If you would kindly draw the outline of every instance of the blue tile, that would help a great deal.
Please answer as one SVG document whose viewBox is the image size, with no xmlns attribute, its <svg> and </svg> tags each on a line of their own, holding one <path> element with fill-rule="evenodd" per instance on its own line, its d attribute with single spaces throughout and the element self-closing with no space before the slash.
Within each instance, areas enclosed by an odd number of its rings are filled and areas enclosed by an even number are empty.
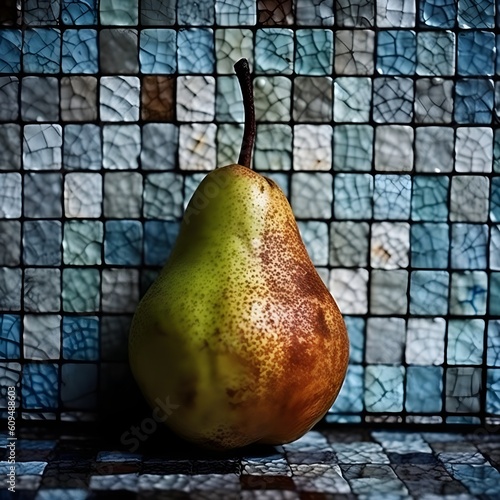
<svg viewBox="0 0 500 500">
<path fill-rule="evenodd" d="M 443 76 L 447 75 L 451 76 L 455 75 L 456 41 L 455 33 L 448 31 L 424 31 L 417 33 L 417 66 L 416 71 L 418 75 L 435 76 Z"/>
<path fill-rule="evenodd" d="M 444 463 L 445 467 L 451 475 L 465 485 L 473 495 L 483 495 L 483 498 L 498 496 L 498 486 L 500 482 L 500 472 L 493 467 L 489 463 L 482 465 L 477 464 Z"/>
<path fill-rule="evenodd" d="M 16 471 L 16 475 L 23 476 L 32 476 L 36 475 L 40 476 L 43 474 L 44 470 L 48 463 L 44 461 L 18 461 L 15 467 Z M 9 462 L 0 462 L 0 469 L 1 473 L 6 475 L 9 469 Z"/>
<path fill-rule="evenodd" d="M 448 217 L 448 200 L 449 178 L 444 176 L 414 176 L 413 181 L 412 210 L 412 219 L 416 221 L 446 221 Z"/>
<path fill-rule="evenodd" d="M 59 30 L 48 28 L 35 28 L 33 29 L 27 29 L 25 33 L 23 51 L 23 70 L 28 73 L 59 73 L 60 67 L 61 35 Z"/>
<path fill-rule="evenodd" d="M 48 0 L 41 2 L 38 0 L 24 0 L 24 22 L 29 25 L 57 24 L 60 13 L 60 0 Z"/>
<path fill-rule="evenodd" d="M 487 355 L 486 362 L 488 366 L 500 367 L 500 320 L 489 320 L 487 329 L 488 333 L 487 338 Z"/>
<path fill-rule="evenodd" d="M 265 28 L 257 30 L 255 41 L 255 72 L 263 74 L 291 74 L 293 66 L 293 31 L 289 29 L 277 28 Z"/>
<path fill-rule="evenodd" d="M 451 251 L 451 267 L 454 269 L 486 269 L 487 265 L 488 235 L 488 226 L 477 224 L 458 224 L 452 224 Z"/>
<path fill-rule="evenodd" d="M 101 128 L 97 125 L 87 123 L 82 125 L 76 124 L 66 125 L 64 128 L 63 163 L 65 168 L 73 170 L 99 170 L 102 165 Z"/>
<path fill-rule="evenodd" d="M 493 177 L 491 187 L 490 210 L 490 217 L 493 222 L 500 222 L 500 176 L 498 177 Z"/>
<path fill-rule="evenodd" d="M 97 455 L 96 462 L 106 463 L 107 462 L 136 463 L 140 463 L 142 458 L 141 454 L 136 454 L 126 451 L 100 451 Z"/>
<path fill-rule="evenodd" d="M 177 4 L 177 16 L 178 24 L 182 26 L 205 26 L 214 24 L 215 10 L 215 0 L 204 0 L 203 2 L 199 2 L 199 0 L 184 0 Z"/>
<path fill-rule="evenodd" d="M 178 70 L 180 74 L 200 73 L 205 74 L 213 72 L 215 64 L 214 55 L 214 37 L 212 29 L 202 28 L 192 28 L 179 30 L 177 37 L 178 47 Z"/>
<path fill-rule="evenodd" d="M 489 268 L 495 270 L 500 270 L 500 224 L 499 224 L 490 227 L 489 257 Z"/>
<path fill-rule="evenodd" d="M 373 180 L 373 176 L 368 174 L 345 174 L 339 173 L 334 178 L 334 214 L 336 219 L 370 219 L 372 215 Z"/>
<path fill-rule="evenodd" d="M 98 59 L 97 36 L 96 30 L 90 29 L 81 29 L 77 30 L 69 29 L 63 33 L 62 56 L 62 69 L 64 73 L 82 73 L 86 74 L 93 73 L 97 73 L 98 69 Z"/>
<path fill-rule="evenodd" d="M 478 426 L 481 422 L 480 417 L 464 416 L 452 415 L 446 417 L 445 422 L 448 424 L 471 425 L 473 425 Z"/>
<path fill-rule="evenodd" d="M 19 315 L 9 314 L 0 314 L 0 359 L 18 359 L 20 356 L 20 341 L 21 319 Z"/>
<path fill-rule="evenodd" d="M 480 319 L 467 319 L 463 320 L 455 319 L 451 319 L 448 325 L 447 360 L 448 364 L 457 365 L 478 365 L 482 363 L 483 353 L 483 341 L 485 326 L 484 320 Z"/>
<path fill-rule="evenodd" d="M 386 219 L 393 220 L 407 220 L 410 216 L 411 184 L 411 177 L 408 175 L 393 175 L 377 174 L 375 177 L 374 202 L 374 218 L 380 220 Z"/>
<path fill-rule="evenodd" d="M 486 411 L 497 416 L 500 415 L 500 369 L 487 369 L 487 384 L 486 407 Z"/>
<path fill-rule="evenodd" d="M 364 399 L 367 412 L 399 412 L 403 410 L 404 387 L 404 367 L 400 366 L 378 365 L 368 365 L 365 370 L 365 388 Z"/>
<path fill-rule="evenodd" d="M 500 272 L 492 272 L 490 275 L 489 292 L 490 290 L 489 297 L 489 314 L 496 315 L 500 316 Z"/>
<path fill-rule="evenodd" d="M 60 309 L 60 299 L 61 287 L 60 270 L 56 268 L 27 268 L 24 272 L 23 288 L 24 302 L 24 310 L 27 312 L 58 312 Z M 41 317 L 35 316 L 35 321 Z"/>
<path fill-rule="evenodd" d="M 373 154 L 373 145 L 374 131 L 372 126 L 368 125 L 352 125 L 338 125 L 334 127 L 333 138 L 333 169 L 339 171 L 367 171 L 371 170 Z"/>
<path fill-rule="evenodd" d="M 63 410 L 80 419 L 99 409 L 97 386 L 125 369 L 126 353 L 116 342 L 126 333 L 140 289 L 147 286 L 170 255 L 179 232 L 182 210 L 214 157 L 227 160 L 234 145 L 240 127 L 219 124 L 241 119 L 238 87 L 217 84 L 236 81 L 235 75 L 216 79 L 216 115 L 209 125 L 191 124 L 182 109 L 189 99 L 153 93 L 169 78 L 143 75 L 183 76 L 232 74 L 232 60 L 247 55 L 254 75 L 259 129 L 257 154 L 289 196 L 312 258 L 339 296 L 350 338 L 350 368 L 341 394 L 328 415 L 331 422 L 379 421 L 391 414 L 408 422 L 485 423 L 484 416 L 500 416 L 500 129 L 500 33 L 500 3 L 493 0 L 263 0 L 185 0 L 28 0 L 7 3 L 0 15 L 0 250 L 0 301 L 0 373 L 16 384 L 25 363 L 38 351 L 46 360 L 27 363 L 19 389 L 23 414 L 59 419 Z M 328 120 L 324 144 L 329 168 L 315 167 L 305 152 L 312 147 L 307 135 L 315 107 L 301 114 L 308 78 L 319 78 L 334 95 L 324 110 Z M 479 472 L 457 468 L 453 488 L 472 484 L 480 495 L 489 496 L 489 469 Z M 412 326 L 407 340 L 402 330 L 378 339 L 373 325 L 389 317 Z M 429 345 L 422 336 L 433 321 L 443 326 Z M 61 487 L 34 495 L 61 498 L 71 494 Z M 382 492 L 388 486 L 369 478 L 371 492 Z M 389 256 L 386 261 L 373 257 L 381 243 Z M 352 482 L 354 493 L 370 491 L 359 482 Z M 274 11 L 268 22 L 256 19 L 268 9 Z M 98 365 L 99 358 L 122 363 L 118 366 Z M 141 102 L 153 112 L 140 120 Z M 154 107 L 173 110 L 169 120 Z M 292 168 L 292 158 L 302 172 L 279 172 Z M 287 123 L 273 128 L 270 121 Z"/>
<path fill-rule="evenodd" d="M 380 497 L 390 497 L 394 495 L 398 497 L 404 497 L 408 492 L 404 484 L 398 478 L 389 465 L 377 464 L 367 464 L 352 471 L 354 477 L 349 477 L 353 492 L 361 498 L 374 495 Z"/>
<path fill-rule="evenodd" d="M 23 260 L 25 264 L 30 265 L 57 266 L 61 264 L 61 247 L 62 235 L 61 224 L 59 221 L 42 220 L 38 221 L 24 221 L 23 244 Z"/>
<path fill-rule="evenodd" d="M 328 263 L 328 226 L 325 222 L 311 221 L 298 221 L 299 230 L 309 255 L 313 263 L 317 266 L 326 266 Z"/>
<path fill-rule="evenodd" d="M 500 131 L 499 129 L 495 129 L 494 134 L 493 156 L 494 159 L 493 164 L 493 171 L 496 172 L 500 172 Z"/>
<path fill-rule="evenodd" d="M 330 75 L 332 71 L 333 57 L 333 31 L 320 29 L 300 29 L 295 32 L 297 45 L 295 51 L 295 73 L 303 75 Z"/>
<path fill-rule="evenodd" d="M 215 6 L 216 24 L 224 26 L 255 25 L 257 18 L 257 5 L 255 0 L 240 0 L 236 3 L 232 0 L 216 0 Z"/>
<path fill-rule="evenodd" d="M 491 123 L 494 95 L 494 89 L 492 80 L 480 79 L 463 78 L 458 80 L 455 87 L 456 92 L 455 107 L 455 120 L 461 124 L 467 123 L 474 124 L 487 124 Z"/>
<path fill-rule="evenodd" d="M 369 121 L 371 111 L 372 91 L 372 79 L 367 77 L 361 77 L 343 76 L 334 79 L 334 120 L 337 122 L 346 122 L 350 123 L 354 122 L 361 123 Z M 334 134 L 340 126 L 341 125 L 337 125 L 334 129 Z M 371 146 L 366 149 L 371 150 Z"/>
<path fill-rule="evenodd" d="M 243 111 L 243 106 L 239 106 L 241 99 L 241 93 L 237 78 L 233 76 L 221 76 L 217 78 L 216 89 L 214 80 L 206 81 L 207 87 L 212 90 L 210 97 L 212 99 L 213 94 L 216 94 L 215 101 L 215 112 L 217 119 L 221 122 L 238 122 L 240 123 L 244 121 Z M 189 120 L 188 115 L 194 116 L 197 112 L 193 109 L 200 106 L 195 106 L 191 96 L 189 96 L 189 101 L 193 103 L 189 107 L 189 114 L 186 113 L 185 104 L 186 98 L 190 83 L 189 80 L 178 80 L 181 92 L 181 97 L 178 102 L 178 107 L 182 100 L 184 103 L 178 110 L 178 116 L 182 115 L 182 121 Z M 214 114 L 212 102 L 210 108 L 201 112 L 199 116 L 205 121 Z M 207 113 L 205 117 L 201 116 L 202 113 Z M 225 125 L 218 129 L 220 132 Z M 259 139 L 261 138 L 263 134 L 259 134 Z M 222 136 L 226 138 L 226 132 Z"/>
<path fill-rule="evenodd" d="M 62 9 L 61 18 L 63 23 L 67 25 L 92 25 L 97 23 L 97 13 L 96 0 L 62 0 Z"/>
<path fill-rule="evenodd" d="M 73 487 L 69 488 L 57 488 L 39 489 L 35 500 L 88 500 L 90 494 L 88 489 L 79 489 Z"/>
<path fill-rule="evenodd" d="M 419 13 L 420 23 L 426 26 L 441 28 L 454 28 L 457 14 L 457 0 L 421 0 L 419 3 Z"/>
<path fill-rule="evenodd" d="M 350 363 L 362 363 L 364 354 L 365 321 L 364 318 L 352 316 L 344 316 L 344 319 L 348 333 L 350 342 Z"/>
<path fill-rule="evenodd" d="M 144 228 L 145 233 L 144 238 L 144 260 L 147 265 L 158 266 L 164 265 L 170 254 L 177 237 L 180 227 L 180 223 L 176 222 L 156 221 L 146 221 Z"/>
<path fill-rule="evenodd" d="M 21 31 L 13 29 L 0 29 L 0 73 L 15 73 L 20 71 L 21 67 L 21 54 L 22 38 Z"/>
<path fill-rule="evenodd" d="M 420 270 L 411 272 L 410 289 L 410 313 L 414 315 L 435 315 L 433 316 L 446 315 L 448 312 L 449 278 L 449 273 L 445 271 L 427 270 Z"/>
<path fill-rule="evenodd" d="M 99 310 L 100 296 L 100 274 L 97 269 L 87 268 L 68 268 L 63 270 L 63 286 L 62 290 L 63 310 L 69 312 L 93 312 Z"/>
<path fill-rule="evenodd" d="M 485 76 L 494 74 L 495 50 L 495 36 L 493 33 L 480 31 L 458 33 L 458 74 L 466 76 Z"/>
<path fill-rule="evenodd" d="M 345 380 L 341 390 L 330 411 L 334 413 L 358 413 L 363 411 L 363 390 L 364 368 L 359 365 L 354 365 L 349 365 Z"/>
<path fill-rule="evenodd" d="M 412 121 L 414 105 L 414 84 L 413 80 L 409 78 L 393 77 L 378 77 L 373 80 L 373 119 L 378 123 L 408 123 Z"/>
<path fill-rule="evenodd" d="M 307 0 L 297 0 L 295 8 L 297 24 L 300 26 L 332 26 L 334 23 L 334 0 L 323 0 L 319 2 Z"/>
<path fill-rule="evenodd" d="M 462 272 L 453 272 L 451 276 L 450 299 L 450 313 L 454 315 L 466 315 L 471 316 L 482 315 L 486 313 L 486 302 L 488 294 L 488 278 L 486 273 L 482 271 L 464 271 Z M 492 298 L 493 292 L 490 296 Z"/>
<path fill-rule="evenodd" d="M 142 225 L 139 221 L 129 220 L 120 220 L 118 221 L 107 221 L 105 225 L 105 237 L 104 241 L 105 263 L 113 265 L 123 265 L 128 266 L 139 265 L 141 262 L 142 236 Z"/>
<path fill-rule="evenodd" d="M 500 36 L 496 34 L 495 51 L 495 67 L 496 69 L 495 74 L 498 76 L 500 73 Z M 500 16 L 500 9 L 498 15 Z"/>
<path fill-rule="evenodd" d="M 126 125 L 104 125 L 102 132 L 103 148 L 102 152 L 103 158 L 103 168 L 113 170 L 120 170 L 137 169 L 141 146 L 141 128 L 136 124 L 128 124 Z M 125 98 L 119 105 L 123 104 L 123 111 L 126 112 L 126 106 L 130 104 Z"/>
<path fill-rule="evenodd" d="M 138 0 L 121 0 L 117 4 L 115 0 L 99 0 L 100 19 L 101 25 L 116 25 L 121 26 L 136 25 L 138 22 Z"/>
<path fill-rule="evenodd" d="M 179 136 L 179 127 L 171 123 L 147 123 L 142 128 L 141 167 L 146 170 L 173 170 L 177 163 L 177 155 Z"/>
<path fill-rule="evenodd" d="M 491 28 L 495 27 L 495 22 L 494 18 L 495 10 L 495 0 L 458 0 L 458 24 L 460 28 Z"/>
<path fill-rule="evenodd" d="M 62 337 L 63 355 L 64 359 L 73 360 L 98 360 L 99 352 L 99 319 L 95 316 L 64 316 L 62 322 Z"/>
<path fill-rule="evenodd" d="M 145 181 L 143 199 L 143 211 L 144 215 L 147 219 L 166 220 L 177 220 L 182 217 L 183 205 L 183 196 L 182 191 L 183 179 L 180 174 L 172 173 L 156 173 L 148 174 Z"/>
<path fill-rule="evenodd" d="M 446 269 L 448 266 L 449 240 L 449 226 L 445 223 L 416 223 L 411 226 L 411 242 L 410 246 L 411 252 L 411 265 L 416 268 L 439 269 Z"/>
<path fill-rule="evenodd" d="M 443 368 L 435 366 L 409 366 L 406 371 L 406 396 L 405 407 L 408 412 L 415 413 L 427 413 L 440 412 L 442 408 L 443 374 Z"/>
<path fill-rule="evenodd" d="M 410 75 L 416 72 L 416 36 L 415 32 L 406 30 L 385 30 L 378 33 L 377 46 L 377 70 L 380 74 L 389 75 Z"/>
<path fill-rule="evenodd" d="M 19 439 L 16 448 L 23 450 L 37 450 L 46 451 L 53 450 L 57 446 L 58 442 L 56 439 L 47 440 L 43 439 L 32 440 L 28 439 Z"/>
<path fill-rule="evenodd" d="M 28 409 L 41 409 L 45 410 L 56 409 L 58 406 L 58 391 L 59 387 L 58 380 L 58 366 L 54 364 L 39 364 L 27 363 L 23 365 L 22 384 L 22 396 L 23 406 Z"/>
<path fill-rule="evenodd" d="M 100 77 L 100 116 L 102 121 L 117 122 L 136 122 L 139 118 L 140 92 L 140 81 L 138 77 L 132 76 L 111 76 L 111 77 Z M 127 136 L 126 131 L 131 135 L 130 131 L 134 129 L 138 130 L 139 128 L 137 124 L 126 125 L 104 126 L 104 132 L 113 130 L 117 131 L 123 127 L 123 131 Z M 104 139 L 104 148 L 112 149 L 117 147 L 117 144 L 107 143 Z"/>
<path fill-rule="evenodd" d="M 143 29 L 140 34 L 140 50 L 139 57 L 141 72 L 149 74 L 170 74 L 175 73 L 177 66 L 177 48 L 176 44 L 177 36 L 175 30 L 165 29 Z M 183 64 L 192 64 L 189 59 L 185 59 Z M 180 37 L 179 44 L 182 41 Z M 191 43 L 185 41 L 182 43 Z M 178 67 L 181 68 L 180 62 Z"/>
<path fill-rule="evenodd" d="M 446 409 L 449 413 L 478 413 L 480 406 L 480 400 L 482 389 L 482 368 L 471 366 L 459 366 L 455 367 L 450 367 L 446 369 L 446 403 L 445 401 Z M 472 423 L 471 418 L 464 416 L 465 421 L 461 423 Z M 458 414 L 456 423 L 460 423 Z"/>
<path fill-rule="evenodd" d="M 289 186 L 288 181 L 289 177 L 285 173 L 273 172 L 267 172 L 265 177 L 269 177 L 272 180 L 277 183 L 280 188 L 288 198 L 290 193 L 289 192 Z"/>
</svg>

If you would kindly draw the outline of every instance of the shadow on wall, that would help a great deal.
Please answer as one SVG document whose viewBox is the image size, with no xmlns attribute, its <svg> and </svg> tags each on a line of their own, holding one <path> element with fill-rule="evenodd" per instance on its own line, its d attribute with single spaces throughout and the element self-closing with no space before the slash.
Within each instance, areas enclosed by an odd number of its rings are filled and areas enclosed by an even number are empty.
<svg viewBox="0 0 500 500">
<path fill-rule="evenodd" d="M 128 360 L 128 335 L 133 314 L 140 300 L 158 274 L 159 269 L 147 269 L 141 270 L 111 269 L 108 275 L 104 269 L 103 276 L 104 285 L 108 279 L 109 288 L 106 300 L 108 304 L 107 310 L 116 314 L 103 315 L 101 322 L 101 355 L 99 389 L 99 398 L 96 409 L 97 421 L 107 425 L 119 422 L 126 424 L 139 420 L 150 412 L 149 406 L 142 395 L 132 375 Z M 128 274 L 132 271 L 134 275 L 123 275 L 124 270 Z M 121 273 L 113 276 L 112 272 Z M 139 295 L 135 292 L 140 289 Z M 125 310 L 128 314 L 122 314 Z"/>
</svg>

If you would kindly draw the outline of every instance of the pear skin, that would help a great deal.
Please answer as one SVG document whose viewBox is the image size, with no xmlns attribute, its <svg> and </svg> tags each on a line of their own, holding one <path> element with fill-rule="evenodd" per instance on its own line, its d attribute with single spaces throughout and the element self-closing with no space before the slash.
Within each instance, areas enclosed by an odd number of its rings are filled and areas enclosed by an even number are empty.
<svg viewBox="0 0 500 500">
<path fill-rule="evenodd" d="M 298 439 L 325 415 L 340 391 L 348 366 L 349 344 L 346 328 L 337 304 L 318 274 L 304 246 L 289 201 L 276 183 L 249 168 L 255 128 L 250 75 L 247 62 L 243 59 L 235 65 L 239 79 L 243 70 L 246 83 L 242 85 L 246 117 L 244 138 L 239 163 L 214 170 L 200 183 L 186 209 L 178 237 L 168 261 L 137 307 L 129 334 L 129 359 L 132 372 L 144 396 L 154 409 L 157 400 L 179 405 L 164 422 L 175 432 L 187 440 L 212 449 L 224 450 L 241 447 L 254 443 L 281 444 Z"/>
<path fill-rule="evenodd" d="M 157 397 L 180 405 L 165 423 L 185 439 L 211 448 L 226 449 L 239 447 L 255 442 L 277 444 L 293 441 L 309 430 L 330 408 L 342 385 L 348 364 L 349 344 L 345 324 L 336 303 L 315 269 L 301 238 L 289 203 L 281 189 L 272 181 L 241 165 L 231 165 L 213 171 L 203 180 L 187 208 L 178 238 L 169 260 L 140 303 L 133 320 L 130 337 L 130 361 L 133 373 L 142 391 L 152 407 Z"/>
</svg>

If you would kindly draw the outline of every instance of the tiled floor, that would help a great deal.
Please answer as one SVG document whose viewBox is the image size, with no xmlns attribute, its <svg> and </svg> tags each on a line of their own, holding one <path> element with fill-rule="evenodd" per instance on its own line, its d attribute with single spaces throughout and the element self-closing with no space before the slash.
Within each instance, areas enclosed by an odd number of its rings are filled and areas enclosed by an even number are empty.
<svg viewBox="0 0 500 500">
<path fill-rule="evenodd" d="M 446 498 L 459 500 L 500 498 L 500 428 L 497 433 L 480 430 L 465 434 L 453 433 L 342 429 L 313 431 L 296 442 L 279 447 L 253 448 L 230 454 L 213 454 L 190 448 L 179 448 L 179 442 L 167 439 L 161 431 L 151 435 L 134 451 L 112 436 L 82 435 L 48 432 L 39 429 L 21 430 L 16 445 L 16 492 L 18 498 L 42 500 L 81 500 L 107 498 L 126 499 L 299 499 L 303 500 L 338 499 L 425 499 Z M 2 483 L 8 470 L 7 434 L 0 435 Z"/>
</svg>

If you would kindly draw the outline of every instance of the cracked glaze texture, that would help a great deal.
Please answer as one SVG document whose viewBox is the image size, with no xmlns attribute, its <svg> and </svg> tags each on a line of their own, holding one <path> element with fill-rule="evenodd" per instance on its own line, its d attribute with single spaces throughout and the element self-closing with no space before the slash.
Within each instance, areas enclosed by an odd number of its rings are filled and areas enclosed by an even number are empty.
<svg viewBox="0 0 500 500">
<path fill-rule="evenodd" d="M 235 162 L 242 134 L 243 106 L 232 64 L 241 57 L 249 58 L 256 100 L 257 132 L 253 169 L 276 181 L 289 199 L 310 257 L 343 311 L 351 342 L 350 366 L 341 394 L 326 416 L 330 423 L 491 424 L 500 422 L 498 331 L 500 312 L 500 118 L 500 9 L 494 0 L 182 0 L 21 0 L 3 2 L 0 11 L 0 381 L 18 386 L 19 419 L 92 420 L 113 411 L 140 412 L 142 400 L 127 365 L 126 339 L 134 309 L 172 252 L 185 208 L 198 185 L 210 170 Z M 76 331 L 89 332 L 88 345 L 81 342 Z M 96 318 L 96 330 L 84 318 Z M 31 405 L 38 390 L 40 405 Z"/>
</svg>

